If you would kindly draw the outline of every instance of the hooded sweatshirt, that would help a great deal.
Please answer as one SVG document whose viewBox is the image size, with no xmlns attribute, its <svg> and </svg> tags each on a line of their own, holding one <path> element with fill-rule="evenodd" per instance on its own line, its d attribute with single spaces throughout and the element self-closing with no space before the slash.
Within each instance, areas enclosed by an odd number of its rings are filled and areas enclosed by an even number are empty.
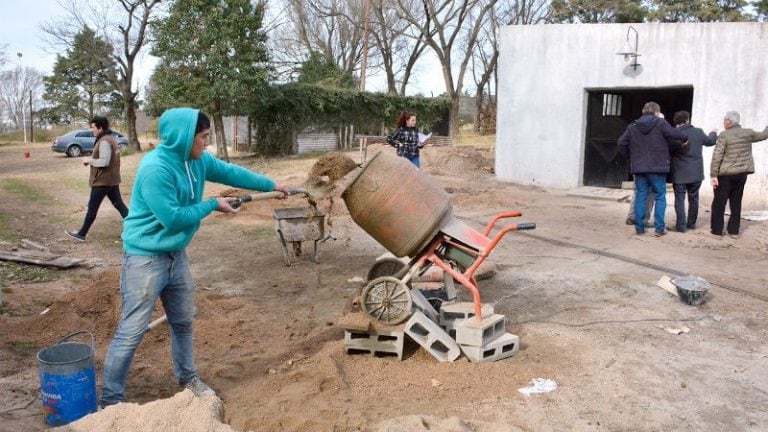
<svg viewBox="0 0 768 432">
<path fill-rule="evenodd" d="M 670 172 L 670 152 L 674 153 L 687 151 L 687 147 L 683 147 L 682 143 L 688 141 L 685 133 L 672 127 L 666 120 L 648 114 L 642 116 L 630 124 L 619 139 L 618 144 L 620 153 L 630 159 L 630 173 L 635 174 L 643 173 L 664 174 Z"/>
<path fill-rule="evenodd" d="M 240 188 L 263 191 L 274 191 L 275 182 L 266 177 L 252 172 L 242 167 L 222 161 L 204 150 L 199 160 L 190 159 L 189 154 L 193 144 L 198 116 L 198 110 L 189 108 L 174 108 L 166 111 L 159 119 L 159 132 L 162 142 L 141 160 L 134 183 L 130 203 L 130 212 L 124 223 L 122 238 L 125 251 L 130 254 L 147 256 L 184 250 L 199 227 L 201 220 L 219 207 L 216 198 L 202 199 L 205 180 Z"/>
</svg>

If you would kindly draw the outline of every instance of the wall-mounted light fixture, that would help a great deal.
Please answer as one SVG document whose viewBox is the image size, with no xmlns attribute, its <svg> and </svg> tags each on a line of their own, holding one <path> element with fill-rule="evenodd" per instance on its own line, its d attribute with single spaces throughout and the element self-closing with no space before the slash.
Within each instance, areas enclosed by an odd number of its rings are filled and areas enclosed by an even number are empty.
<svg viewBox="0 0 768 432">
<path fill-rule="evenodd" d="M 625 46 L 620 51 L 615 54 L 619 55 L 623 55 L 625 61 L 629 61 L 630 57 L 634 61 L 630 64 L 635 72 L 640 64 L 637 63 L 637 57 L 641 56 L 638 51 L 638 44 L 639 36 L 637 30 L 630 25 L 627 32 Z M 630 32 L 634 30 L 634 47 L 632 44 L 630 38 Z"/>
</svg>

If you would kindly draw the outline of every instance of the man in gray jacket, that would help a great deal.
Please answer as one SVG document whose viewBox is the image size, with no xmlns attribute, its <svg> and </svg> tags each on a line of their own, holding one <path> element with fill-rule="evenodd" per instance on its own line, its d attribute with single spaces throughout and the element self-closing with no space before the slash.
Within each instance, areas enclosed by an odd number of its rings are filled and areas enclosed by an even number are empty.
<svg viewBox="0 0 768 432">
<path fill-rule="evenodd" d="M 719 136 L 713 154 L 710 169 L 711 182 L 714 189 L 714 197 L 711 209 L 711 233 L 717 236 L 723 236 L 724 214 L 726 203 L 730 205 L 730 215 L 727 227 L 728 234 L 735 239 L 739 236 L 741 208 L 741 204 L 744 188 L 748 175 L 755 172 L 752 150 L 752 143 L 768 139 L 768 126 L 761 132 L 743 128 L 739 125 L 740 115 L 735 111 L 728 111 L 725 116 L 723 122 L 725 129 Z"/>
<path fill-rule="evenodd" d="M 672 155 L 671 164 L 671 170 L 674 194 L 674 204 L 676 216 L 676 222 L 674 230 L 678 232 L 684 232 L 688 229 L 694 229 L 697 221 L 699 202 L 699 190 L 704 178 L 702 151 L 703 146 L 714 146 L 717 139 L 716 131 L 705 134 L 703 130 L 692 126 L 690 122 L 690 114 L 686 111 L 677 111 L 672 119 L 677 129 L 685 133 L 688 138 L 687 152 L 679 152 Z M 688 198 L 688 209 L 687 218 L 685 208 L 686 194 Z"/>
</svg>

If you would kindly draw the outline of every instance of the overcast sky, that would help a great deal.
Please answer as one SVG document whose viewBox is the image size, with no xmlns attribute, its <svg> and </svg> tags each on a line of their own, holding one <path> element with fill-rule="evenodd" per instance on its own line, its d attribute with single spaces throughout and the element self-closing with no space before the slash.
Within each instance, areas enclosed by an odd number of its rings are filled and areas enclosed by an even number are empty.
<svg viewBox="0 0 768 432">
<path fill-rule="evenodd" d="M 34 67 L 47 76 L 51 73 L 56 58 L 55 54 L 48 53 L 44 47 L 45 43 L 40 25 L 57 17 L 63 16 L 64 12 L 55 0 L 0 0 L 2 7 L 0 14 L 0 45 L 4 45 L 7 56 L 12 64 Z M 417 76 L 412 77 L 409 93 L 414 94 L 420 92 L 427 96 L 436 95 L 444 93 L 444 86 L 437 62 L 433 60 L 423 62 Z M 143 88 L 150 75 L 155 62 L 150 56 L 145 55 L 137 66 L 136 78 Z M 371 75 L 373 71 L 369 71 L 366 88 L 370 91 L 381 91 L 386 89 L 382 73 Z M 17 57 L 17 53 L 22 53 L 22 58 Z"/>
</svg>

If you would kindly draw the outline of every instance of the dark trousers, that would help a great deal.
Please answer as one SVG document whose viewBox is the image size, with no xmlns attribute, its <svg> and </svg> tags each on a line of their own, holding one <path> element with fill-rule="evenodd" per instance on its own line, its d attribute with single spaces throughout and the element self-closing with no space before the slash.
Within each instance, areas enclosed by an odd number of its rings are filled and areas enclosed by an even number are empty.
<svg viewBox="0 0 768 432">
<path fill-rule="evenodd" d="M 674 195 L 675 199 L 674 204 L 676 216 L 676 229 L 681 232 L 686 231 L 686 229 L 694 229 L 697 221 L 699 202 L 699 192 L 702 181 L 690 183 L 677 183 L 673 184 Z M 685 209 L 686 194 L 688 198 L 688 212 L 686 218 L 686 207 Z"/>
<path fill-rule="evenodd" d="M 88 207 L 84 222 L 78 234 L 82 236 L 86 236 L 91 226 L 95 220 L 97 214 L 104 197 L 108 197 L 112 204 L 119 212 L 123 219 L 128 215 L 128 209 L 121 198 L 119 185 L 113 186 L 95 186 L 91 188 L 90 198 L 88 203 Z"/>
<path fill-rule="evenodd" d="M 740 224 L 741 206 L 744 188 L 748 174 L 742 172 L 742 174 L 719 176 L 718 181 L 719 186 L 714 190 L 714 197 L 711 209 L 711 233 L 718 235 L 723 235 L 724 217 L 726 202 L 729 204 L 730 214 L 727 227 L 728 234 L 735 235 L 739 234 Z"/>
</svg>

